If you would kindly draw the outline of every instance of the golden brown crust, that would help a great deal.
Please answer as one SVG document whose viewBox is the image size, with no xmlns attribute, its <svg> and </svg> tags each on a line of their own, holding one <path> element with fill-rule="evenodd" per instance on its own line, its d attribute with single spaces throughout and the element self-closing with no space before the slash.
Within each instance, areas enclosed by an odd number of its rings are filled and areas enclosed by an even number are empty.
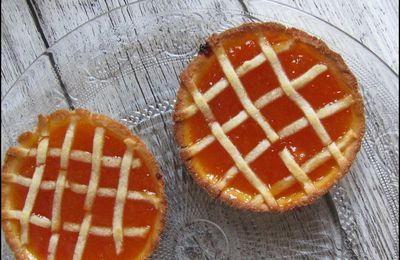
<svg viewBox="0 0 400 260">
<path fill-rule="evenodd" d="M 187 168 L 197 183 L 207 191 L 212 197 L 219 197 L 228 204 L 239 209 L 255 211 L 270 211 L 281 212 L 289 210 L 295 207 L 308 205 L 324 194 L 344 176 L 348 171 L 361 145 L 361 141 L 365 131 L 365 122 L 363 101 L 358 86 L 356 78 L 339 54 L 333 51 L 321 40 L 302 31 L 295 28 L 289 28 L 277 23 L 247 23 L 235 28 L 230 29 L 219 34 L 213 34 L 207 40 L 207 45 L 211 48 L 222 42 L 247 34 L 262 32 L 275 32 L 288 34 L 295 40 L 305 43 L 316 49 L 324 59 L 334 75 L 342 80 L 347 87 L 354 100 L 354 108 L 356 119 L 353 129 L 357 137 L 354 143 L 346 149 L 346 155 L 348 162 L 339 174 L 335 174 L 333 178 L 319 189 L 318 192 L 310 196 L 306 196 L 298 200 L 294 200 L 283 207 L 275 209 L 268 209 L 265 204 L 256 205 L 251 203 L 244 203 L 232 198 L 222 191 L 218 190 L 204 179 L 199 176 L 192 162 L 184 152 L 181 152 L 181 158 Z M 177 95 L 177 100 L 173 117 L 175 122 L 174 131 L 175 138 L 178 144 L 183 148 L 192 144 L 185 136 L 184 119 L 182 112 L 184 108 L 193 103 L 190 95 L 186 88 L 190 80 L 195 80 L 198 74 L 206 64 L 210 56 L 199 53 L 192 61 L 182 72 L 180 76 L 181 85 Z"/>
<path fill-rule="evenodd" d="M 62 109 L 54 112 L 46 116 L 39 115 L 38 125 L 33 132 L 25 132 L 18 137 L 18 142 L 24 147 L 29 147 L 32 143 L 37 141 L 40 129 L 42 129 L 45 122 L 51 122 L 52 125 L 65 122 L 69 118 L 73 116 L 87 120 L 92 123 L 103 127 L 111 132 L 122 140 L 129 138 L 135 141 L 136 150 L 140 155 L 149 170 L 157 179 L 160 201 L 158 208 L 160 212 L 159 216 L 158 225 L 153 230 L 151 241 L 139 257 L 139 259 L 145 259 L 151 255 L 157 246 L 159 241 L 159 237 L 164 228 L 167 207 L 167 203 L 165 193 L 165 182 L 156 161 L 140 138 L 132 133 L 126 126 L 102 114 L 96 114 L 84 109 L 79 108 L 73 111 Z M 12 221 L 2 218 L 2 226 L 6 240 L 15 255 L 16 259 L 31 259 L 30 253 L 21 243 L 19 236 L 12 227 Z M 7 177 L 5 173 L 10 172 L 14 169 L 15 159 L 18 155 L 18 149 L 11 147 L 7 151 L 2 169 L 2 215 L 5 208 L 6 201 L 8 194 L 8 186 L 4 181 Z"/>
</svg>

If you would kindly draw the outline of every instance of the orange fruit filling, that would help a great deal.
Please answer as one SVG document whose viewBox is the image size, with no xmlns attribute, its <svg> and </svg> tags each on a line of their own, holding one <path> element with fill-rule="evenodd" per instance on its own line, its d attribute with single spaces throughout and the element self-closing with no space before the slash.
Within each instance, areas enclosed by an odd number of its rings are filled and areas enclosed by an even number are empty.
<svg viewBox="0 0 400 260">
<path fill-rule="evenodd" d="M 320 152 L 324 146 L 312 127 L 308 126 L 292 135 L 274 142 L 268 149 L 249 165 L 256 175 L 269 187 L 291 174 L 278 154 L 283 148 L 287 147 L 299 165 L 300 165 Z M 319 75 L 306 85 L 297 90 L 310 104 L 315 111 L 327 105 L 337 101 L 349 95 L 346 91 L 346 87 L 336 79 L 334 74 L 330 71 L 328 65 L 328 70 Z M 290 80 L 294 80 L 315 65 L 320 64 L 326 64 L 323 56 L 311 46 L 303 42 L 295 41 L 289 49 L 277 54 L 284 70 Z M 201 151 L 192 158 L 193 165 L 201 165 L 202 171 L 207 176 L 198 176 L 217 183 L 234 163 L 230 156 L 218 142 L 214 141 L 211 145 Z M 242 83 L 249 97 L 253 103 L 259 98 L 268 92 L 279 87 L 279 82 L 270 64 L 267 61 L 239 78 Z M 260 110 L 262 115 L 276 132 L 305 116 L 299 107 L 291 100 L 284 95 Z M 226 134 L 244 158 L 258 144 L 267 137 L 256 121 L 249 117 L 241 124 Z M 262 53 L 255 35 L 247 34 L 239 39 L 234 37 L 222 42 L 232 65 L 236 69 L 246 61 Z M 208 103 L 217 121 L 222 125 L 235 116 L 244 109 L 232 87 L 230 85 Z M 351 106 L 320 121 L 333 141 L 341 137 L 351 128 L 352 120 L 355 115 L 355 110 Z M 206 64 L 196 78 L 195 83 L 202 95 L 217 82 L 225 76 L 214 54 L 208 57 Z M 191 144 L 211 134 L 208 124 L 199 110 L 194 116 L 183 121 L 185 131 Z M 223 189 L 231 191 L 235 190 L 253 197 L 259 193 L 247 180 L 241 172 Z M 307 175 L 314 181 L 322 179 L 321 173 L 328 173 L 332 169 L 338 166 L 332 158 Z M 278 33 L 266 33 L 265 36 L 272 45 L 281 44 L 290 39 L 289 35 Z M 303 187 L 296 183 L 289 188 L 273 196 L 277 199 L 303 192 Z"/>
<path fill-rule="evenodd" d="M 83 259 L 136 259 L 145 249 L 149 239 L 153 239 L 153 230 L 160 218 L 160 211 L 151 203 L 144 201 L 126 199 L 123 218 L 123 227 L 151 227 L 144 237 L 133 237 L 123 236 L 123 251 L 117 256 L 113 236 L 98 236 L 89 234 L 83 255 Z M 141 160 L 141 166 L 130 170 L 128 185 L 128 191 L 143 191 L 152 193 L 160 198 L 159 182 L 147 167 L 139 153 L 134 152 L 133 157 Z M 85 214 L 83 207 L 86 195 L 73 192 L 69 189 L 65 189 L 63 194 L 61 208 L 61 223 L 66 222 L 81 224 Z M 49 241 L 52 233 L 50 228 L 44 228 L 29 224 L 29 242 L 26 246 L 30 253 L 40 259 L 46 259 L 48 254 Z M 93 216 L 91 226 L 98 226 L 112 228 L 114 207 L 116 198 L 96 196 L 91 212 Z M 80 118 L 77 124 L 72 149 L 92 152 L 94 132 L 97 126 Z M 72 259 L 79 232 L 70 232 L 61 229 L 56 254 L 56 259 Z M 67 178 L 68 182 L 88 185 L 91 173 L 91 164 L 77 161 L 70 160 L 68 165 Z M 41 216 L 51 219 L 52 213 L 54 190 L 39 190 L 31 215 Z M 103 151 L 103 156 L 117 156 L 122 158 L 126 149 L 124 142 L 106 128 Z M 117 188 L 120 176 L 120 168 L 111 168 L 102 166 L 99 184 L 98 188 Z M 10 184 L 11 193 L 12 209 L 22 210 L 28 193 L 28 188 L 15 184 Z M 50 128 L 49 148 L 61 148 L 69 122 Z M 48 156 L 42 181 L 56 181 L 60 168 L 60 158 Z M 23 176 L 32 178 L 35 169 L 36 161 L 34 157 L 26 158 L 17 170 Z M 19 221 L 11 220 L 15 222 L 13 226 L 19 233 L 20 227 Z"/>
</svg>

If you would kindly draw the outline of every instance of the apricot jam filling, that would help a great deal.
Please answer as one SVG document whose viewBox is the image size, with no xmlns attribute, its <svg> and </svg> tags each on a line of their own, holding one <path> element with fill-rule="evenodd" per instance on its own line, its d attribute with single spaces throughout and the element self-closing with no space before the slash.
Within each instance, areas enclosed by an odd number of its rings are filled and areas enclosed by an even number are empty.
<svg viewBox="0 0 400 260">
<path fill-rule="evenodd" d="M 278 153 L 286 147 L 299 165 L 307 161 L 321 151 L 325 146 L 309 124 L 308 126 L 292 135 L 282 138 L 275 142 L 255 160 L 249 164 L 254 173 L 269 187 L 291 174 L 280 157 Z M 315 111 L 349 96 L 347 87 L 342 85 L 328 67 L 328 69 L 297 90 L 309 103 Z M 317 64 L 327 65 L 328 61 L 312 46 L 295 40 L 288 49 L 277 54 L 284 70 L 290 80 L 296 79 Z M 195 166 L 201 165 L 200 178 L 206 178 L 214 183 L 222 179 L 227 170 L 234 165 L 233 160 L 216 139 L 212 144 L 195 155 L 192 159 Z M 240 77 L 241 82 L 253 103 L 267 93 L 279 87 L 279 82 L 270 64 L 266 61 L 254 69 Z M 276 132 L 305 116 L 299 107 L 291 99 L 284 95 L 260 109 L 262 115 Z M 267 138 L 261 127 L 249 116 L 244 122 L 226 134 L 244 158 L 258 144 Z M 255 36 L 249 34 L 239 38 L 229 39 L 223 43 L 226 53 L 235 69 L 262 52 Z M 230 85 L 208 103 L 217 121 L 222 125 L 231 119 L 244 109 L 233 89 Z M 333 141 L 343 136 L 351 127 L 351 123 L 355 112 L 352 106 L 320 120 Z M 195 82 L 202 95 L 221 79 L 225 77 L 215 55 L 211 53 Z M 184 122 L 192 144 L 211 134 L 208 124 L 199 111 L 195 115 Z M 253 197 L 259 193 L 247 180 L 240 171 L 227 185 L 224 190 L 235 190 Z M 338 167 L 334 160 L 330 159 L 308 174 L 312 181 L 320 180 L 325 174 Z M 272 45 L 281 45 L 291 39 L 290 35 L 268 33 L 264 35 Z M 304 192 L 302 185 L 296 183 L 278 194 L 274 194 L 276 199 Z"/>
<path fill-rule="evenodd" d="M 159 220 L 159 212 L 154 205 L 146 201 L 132 200 L 127 199 L 124 206 L 123 227 L 151 227 L 144 237 L 123 237 L 123 251 L 117 256 L 113 236 L 102 237 L 89 234 L 83 255 L 83 259 L 136 259 L 144 250 Z M 150 192 L 156 195 L 160 194 L 157 178 L 153 176 L 138 152 L 134 152 L 134 158 L 138 158 L 142 162 L 140 167 L 132 169 L 129 176 L 128 191 Z M 62 199 L 61 216 L 61 223 L 66 222 L 81 224 L 85 216 L 84 205 L 86 194 L 80 194 L 65 188 Z M 52 233 L 50 228 L 43 228 L 29 223 L 29 243 L 25 246 L 36 258 L 47 259 L 50 238 Z M 91 225 L 112 228 L 115 202 L 115 197 L 106 197 L 96 196 L 91 212 L 93 216 Z M 72 149 L 91 152 L 93 148 L 93 138 L 96 125 L 80 118 L 77 123 Z M 72 259 L 79 232 L 70 232 L 61 229 L 56 254 L 56 259 Z M 52 213 L 54 190 L 39 189 L 31 215 L 41 216 L 51 219 Z M 91 172 L 91 164 L 77 161 L 69 160 L 67 182 L 88 185 Z M 126 145 L 114 134 L 106 129 L 103 150 L 103 156 L 115 156 L 122 157 L 126 149 Z M 120 169 L 102 166 L 99 184 L 99 188 L 117 188 L 120 176 Z M 28 193 L 28 187 L 10 183 L 9 185 L 13 210 L 22 210 Z M 61 148 L 69 122 L 50 128 L 49 148 Z M 48 156 L 46 160 L 46 165 L 42 181 L 56 181 L 60 168 L 60 158 Z M 32 178 L 35 168 L 35 158 L 27 157 L 17 170 L 24 177 Z M 13 220 L 13 229 L 20 233 L 19 221 Z"/>
</svg>

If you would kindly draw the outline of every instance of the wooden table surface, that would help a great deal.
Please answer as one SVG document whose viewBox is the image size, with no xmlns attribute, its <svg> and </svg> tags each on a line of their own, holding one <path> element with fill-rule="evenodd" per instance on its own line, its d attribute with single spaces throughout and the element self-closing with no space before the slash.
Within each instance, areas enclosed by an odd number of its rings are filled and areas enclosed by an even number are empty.
<svg viewBox="0 0 400 260">
<path fill-rule="evenodd" d="M 92 18 L 119 6 L 134 1 L 130 0 L 63 0 L 59 1 L 37 0 L 2 0 L 1 11 L 1 27 L 2 31 L 1 44 L 1 82 L 2 98 L 4 94 L 21 74 L 47 47 L 52 45 L 65 34 Z M 399 68 L 399 42 L 398 38 L 399 32 L 399 3 L 395 0 L 370 1 L 360 0 L 349 1 L 345 0 L 332 1 L 328 0 L 278 0 L 278 2 L 303 10 L 323 19 L 340 28 L 360 41 L 380 57 L 397 73 Z"/>
<path fill-rule="evenodd" d="M 43 0 L 2 0 L 1 11 L 1 27 L 2 31 L 1 44 L 1 94 L 3 99 L 5 94 L 24 71 L 45 49 L 51 46 L 66 34 L 80 25 L 95 17 L 119 6 L 136 1 L 128 0 L 61 0 L 57 1 Z M 294 7 L 312 14 L 340 28 L 361 42 L 375 53 L 398 74 L 399 66 L 399 3 L 395 0 L 384 0 L 380 1 L 372 0 L 339 0 L 335 1 L 327 0 L 275 0 L 278 2 Z M 381 247 L 371 251 L 376 252 L 384 251 L 393 254 L 393 249 L 384 249 L 386 245 L 381 245 Z M 247 0 L 238 0 L 245 6 Z M 370 242 L 365 242 L 367 246 Z"/>
</svg>

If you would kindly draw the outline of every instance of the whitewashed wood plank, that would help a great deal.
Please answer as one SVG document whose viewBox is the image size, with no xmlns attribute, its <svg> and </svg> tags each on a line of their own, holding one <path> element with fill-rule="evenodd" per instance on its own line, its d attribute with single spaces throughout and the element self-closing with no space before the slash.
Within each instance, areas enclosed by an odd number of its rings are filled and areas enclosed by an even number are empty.
<svg viewBox="0 0 400 260">
<path fill-rule="evenodd" d="M 49 45 L 53 45 L 56 41 L 66 34 L 89 20 L 110 10 L 126 4 L 130 2 L 136 2 L 133 0 L 101 0 L 97 1 L 87 0 L 56 1 L 38 0 L 32 0 L 32 3 L 47 40 L 49 41 Z"/>
<path fill-rule="evenodd" d="M 338 1 L 322 0 L 279 0 L 277 1 L 299 9 L 303 10 L 323 19 L 340 28 L 363 43 L 380 57 L 394 70 L 398 73 L 399 69 L 399 2 L 391 0 L 377 1 L 372 0 L 368 1 L 359 0 L 355 1 L 337 0 Z"/>
<path fill-rule="evenodd" d="M 362 42 L 367 46 L 398 72 L 398 36 L 399 32 L 398 19 L 398 2 L 389 0 L 381 1 L 333 1 L 324 0 L 320 1 L 310 0 L 278 0 L 278 1 L 313 14 L 339 27 Z M 43 51 L 45 47 L 39 33 L 29 12 L 29 8 L 25 1 L 5 1 L 2 5 L 2 79 L 2 95 L 6 92 L 8 88 L 29 64 Z M 132 2 L 134 0 L 119 0 L 81 1 L 77 0 L 67 1 L 56 1 L 32 0 L 32 4 L 46 38 L 50 45 L 64 35 L 90 19 L 125 4 Z"/>
<path fill-rule="evenodd" d="M 54 44 L 58 40 L 65 35 L 94 17 L 101 15 L 109 11 L 128 4 L 138 2 L 134 0 L 105 0 L 93 1 L 85 0 L 57 1 L 35 0 L 31 0 L 41 26 L 48 41 L 50 46 Z M 159 1 L 146 1 L 148 5 L 153 7 L 154 11 L 162 11 L 163 6 L 182 8 L 189 8 L 198 5 L 206 7 L 210 1 L 190 0 L 192 1 L 167 1 L 161 0 Z M 227 2 L 236 3 L 233 5 L 239 5 L 239 1 L 224 1 Z M 217 2 L 214 6 L 218 5 Z"/>
<path fill-rule="evenodd" d="M 45 47 L 38 30 L 36 29 L 34 21 L 30 13 L 28 6 L 25 1 L 21 0 L 15 1 L 2 1 L 1 8 L 1 30 L 2 34 L 1 41 L 1 92 L 2 98 L 14 82 L 29 65 L 44 51 Z"/>
<path fill-rule="evenodd" d="M 158 104 L 175 96 L 175 91 L 179 85 L 178 76 L 180 72 L 196 52 L 198 47 L 208 35 L 210 31 L 207 26 L 214 26 L 221 31 L 221 24 L 209 22 L 215 17 L 203 17 L 195 12 L 199 9 L 220 9 L 235 8 L 240 10 L 241 4 L 233 0 L 222 3 L 218 1 L 180 2 L 159 1 L 155 2 L 149 1 L 142 2 L 131 6 L 127 9 L 119 9 L 108 15 L 95 20 L 90 26 L 82 26 L 79 31 L 73 32 L 50 48 L 65 86 L 72 98 L 75 107 L 84 107 L 119 118 L 128 117 L 135 111 L 148 104 Z M 183 15 L 180 10 L 194 8 L 193 15 Z M 204 30 L 197 34 L 193 33 L 203 26 Z M 95 100 L 105 100 L 101 104 Z M 136 102 L 126 102 L 130 99 Z"/>
<path fill-rule="evenodd" d="M 7 146 L 15 145 L 18 135 L 26 131 L 32 130 L 36 124 L 38 114 L 47 114 L 61 108 L 68 108 L 69 105 L 65 98 L 63 90 L 58 77 L 50 59 L 46 54 L 39 57 L 33 65 L 19 79 L 19 83 L 9 91 L 6 97 L 2 102 L 1 119 L 1 136 L 2 146 L 1 153 L 2 159 L 5 154 Z M 42 71 L 46 73 L 36 73 Z"/>
<path fill-rule="evenodd" d="M 337 1 L 321 0 L 323 1 L 309 0 L 277 0 L 280 2 L 298 8 L 315 15 L 337 26 L 362 42 L 378 55 L 396 71 L 398 72 L 399 63 L 397 54 L 399 50 L 398 45 L 398 37 L 393 37 L 399 34 L 398 19 L 398 2 L 389 0 L 381 1 L 361 1 L 363 0 L 351 1 L 341 0 Z M 50 43 L 54 43 L 58 39 L 81 24 L 92 18 L 109 10 L 134 1 L 132 0 L 123 0 L 81 1 L 77 0 L 57 2 L 42 0 L 34 0 L 35 6 L 40 20 L 46 35 Z M 188 1 L 189 5 L 193 1 Z"/>
</svg>

